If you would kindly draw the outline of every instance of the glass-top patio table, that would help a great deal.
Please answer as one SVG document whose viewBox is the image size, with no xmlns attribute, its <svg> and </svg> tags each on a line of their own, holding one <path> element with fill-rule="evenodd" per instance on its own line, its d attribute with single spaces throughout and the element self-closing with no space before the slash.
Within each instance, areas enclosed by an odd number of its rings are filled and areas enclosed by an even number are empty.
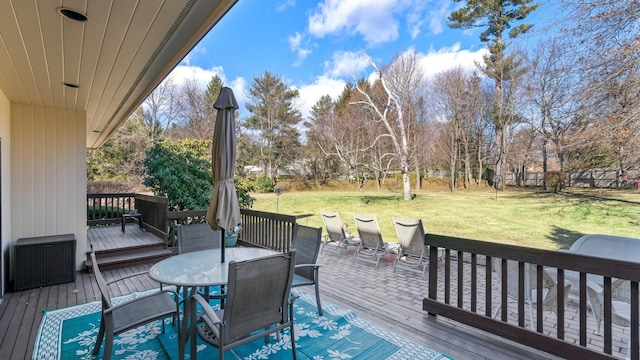
<svg viewBox="0 0 640 360">
<path fill-rule="evenodd" d="M 220 258 L 221 258 L 220 249 L 211 249 L 192 252 L 178 255 L 162 260 L 151 267 L 149 271 L 149 276 L 154 280 L 163 284 L 190 287 L 202 287 L 220 285 L 224 285 L 227 283 L 228 261 L 242 261 L 275 254 L 278 252 L 268 249 L 249 247 L 231 247 L 225 249 L 225 263 L 221 263 Z"/>
<path fill-rule="evenodd" d="M 212 286 L 219 286 L 226 285 L 228 280 L 228 262 L 249 260 L 278 253 L 274 250 L 250 247 L 231 247 L 225 249 L 225 263 L 221 262 L 221 249 L 211 249 L 198 251 L 172 256 L 153 265 L 148 272 L 150 278 L 164 285 L 170 285 L 181 286 L 188 290 L 185 294 L 194 294 L 197 289 Z M 189 302 L 184 299 L 184 310 L 185 318 L 183 318 L 180 334 L 179 358 L 184 360 L 184 345 L 180 339 L 188 335 L 187 321 L 186 317 L 189 312 L 188 306 Z"/>
</svg>

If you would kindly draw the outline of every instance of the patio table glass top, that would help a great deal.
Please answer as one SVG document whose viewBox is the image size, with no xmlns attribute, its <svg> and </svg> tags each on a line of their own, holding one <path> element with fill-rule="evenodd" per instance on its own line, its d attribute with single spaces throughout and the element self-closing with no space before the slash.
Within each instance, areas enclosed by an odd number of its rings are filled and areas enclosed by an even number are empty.
<svg viewBox="0 0 640 360">
<path fill-rule="evenodd" d="M 200 287 L 220 285 L 225 285 L 227 282 L 229 261 L 242 261 L 275 254 L 278 252 L 268 249 L 249 247 L 231 247 L 225 249 L 225 253 L 226 263 L 221 263 L 221 253 L 220 249 L 213 249 L 197 251 L 178 255 L 165 259 L 153 265 L 149 271 L 149 276 L 154 280 L 164 284 L 191 287 Z"/>
</svg>

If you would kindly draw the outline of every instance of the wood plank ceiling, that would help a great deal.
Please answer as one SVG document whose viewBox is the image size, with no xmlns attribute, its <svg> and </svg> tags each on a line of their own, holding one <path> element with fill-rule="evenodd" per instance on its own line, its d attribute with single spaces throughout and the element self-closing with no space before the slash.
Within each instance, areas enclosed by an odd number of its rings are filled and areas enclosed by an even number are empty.
<svg viewBox="0 0 640 360">
<path fill-rule="evenodd" d="M 134 111 L 146 97 L 238 0 L 0 0 L 0 88 L 12 103 L 33 105 L 86 112 L 87 149 L 99 147 L 124 120 Z M 85 22 L 72 20 L 60 14 L 62 8 L 72 9 L 88 18 Z M 65 83 L 78 87 L 69 87 Z"/>
</svg>

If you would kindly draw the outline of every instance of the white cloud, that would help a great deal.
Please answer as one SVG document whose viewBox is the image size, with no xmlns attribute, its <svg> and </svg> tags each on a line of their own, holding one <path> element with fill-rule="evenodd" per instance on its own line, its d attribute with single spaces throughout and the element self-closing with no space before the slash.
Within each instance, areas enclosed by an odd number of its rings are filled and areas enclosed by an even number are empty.
<svg viewBox="0 0 640 360">
<path fill-rule="evenodd" d="M 477 69 L 476 63 L 483 63 L 483 56 L 488 53 L 488 49 L 482 48 L 476 51 L 464 50 L 460 50 L 460 44 L 457 43 L 450 47 L 444 47 L 438 50 L 431 49 L 426 53 L 416 53 L 420 65 L 426 78 L 432 77 L 434 75 L 453 68 L 460 67 L 468 71 Z M 372 68 L 366 79 L 371 83 L 379 79 L 378 75 Z M 413 47 L 402 52 L 399 56 L 416 51 Z M 381 66 L 378 62 L 377 67 Z"/>
<path fill-rule="evenodd" d="M 467 50 L 460 50 L 460 43 L 457 43 L 450 47 L 445 47 L 438 50 L 431 50 L 425 54 L 422 54 L 421 63 L 424 72 L 426 76 L 431 76 L 446 70 L 456 67 L 461 67 L 466 70 L 471 70 L 476 69 L 475 63 L 483 63 L 483 55 L 487 54 L 488 50 L 484 48 L 479 49 L 475 51 Z"/>
<path fill-rule="evenodd" d="M 195 66 L 178 65 L 170 74 L 167 79 L 173 82 L 174 85 L 181 86 L 188 80 L 196 80 L 199 87 L 205 89 L 212 77 L 216 75 L 220 77 L 224 85 L 230 87 L 233 91 L 239 106 L 241 117 L 245 111 L 245 105 L 248 100 L 246 78 L 240 77 L 233 79 L 227 79 L 222 67 L 214 67 L 210 69 L 205 69 Z"/>
<path fill-rule="evenodd" d="M 434 34 L 442 33 L 449 11 L 451 1 L 397 0 L 323 0 L 310 14 L 308 20 L 308 31 L 311 35 L 321 38 L 328 35 L 345 36 L 362 36 L 369 46 L 395 41 L 399 38 L 399 16 L 406 16 L 406 29 L 410 35 L 414 39 L 419 35 L 424 24 L 428 22 L 429 30 Z"/>
<path fill-rule="evenodd" d="M 301 66 L 302 62 L 311 52 L 311 50 L 303 48 L 301 44 L 302 44 L 304 37 L 303 33 L 297 32 L 292 36 L 289 36 L 288 40 L 290 49 L 297 54 L 297 59 L 293 66 Z"/>
<path fill-rule="evenodd" d="M 398 13 L 408 6 L 407 1 L 397 0 L 324 0 L 309 17 L 308 29 L 310 34 L 320 37 L 332 34 L 346 34 L 351 35 L 360 34 L 368 44 L 373 45 L 392 41 L 398 39 L 398 23 L 394 18 L 394 13 Z"/>
<path fill-rule="evenodd" d="M 233 80 L 229 83 L 224 84 L 232 89 L 238 103 L 241 114 L 246 111 L 245 106 L 248 99 L 246 79 L 242 77 L 240 77 Z"/>
<path fill-rule="evenodd" d="M 412 39 L 416 39 L 419 34 L 420 34 L 421 28 L 424 23 L 423 19 L 422 14 L 415 12 L 410 12 L 407 17 L 407 25 L 410 35 Z"/>
<path fill-rule="evenodd" d="M 221 67 L 215 67 L 210 69 L 206 69 L 196 66 L 179 65 L 171 72 L 169 76 L 174 84 L 180 86 L 188 80 L 196 80 L 199 86 L 204 89 L 212 78 L 215 75 L 219 76 L 226 85 L 226 80 L 223 68 Z"/>
<path fill-rule="evenodd" d="M 191 66 L 195 63 L 196 63 L 198 58 L 201 58 L 207 54 L 207 47 L 201 44 L 198 44 L 183 58 L 180 64 L 183 65 L 187 66 Z"/>
<path fill-rule="evenodd" d="M 300 32 L 296 32 L 295 35 L 291 36 L 289 36 L 288 40 L 291 50 L 295 51 L 300 45 L 302 41 L 302 35 Z"/>
<path fill-rule="evenodd" d="M 294 0 L 285 0 L 276 6 L 276 11 L 281 12 L 286 10 L 290 7 L 294 7 L 296 5 L 296 1 Z"/>
<path fill-rule="evenodd" d="M 240 117 L 242 118 L 248 116 L 245 106 L 248 100 L 248 89 L 249 85 L 244 77 L 240 77 L 230 80 L 226 78 L 222 67 L 216 67 L 207 70 L 196 66 L 188 66 L 180 65 L 173 70 L 169 77 L 174 84 L 180 87 L 185 81 L 195 79 L 199 85 L 204 89 L 214 75 L 218 75 L 223 81 L 224 85 L 230 87 L 233 91 L 239 105 Z M 309 116 L 312 106 L 319 100 L 321 96 L 328 95 L 335 99 L 342 93 L 346 84 L 344 80 L 337 79 L 322 74 L 311 83 L 302 85 L 297 88 L 300 94 L 300 99 L 299 108 L 302 114 L 305 119 Z"/>
<path fill-rule="evenodd" d="M 412 39 L 416 39 L 419 34 L 424 23 L 425 15 L 423 13 L 428 2 L 416 1 L 413 5 L 409 10 L 406 19 L 406 23 L 407 29 Z"/>
<path fill-rule="evenodd" d="M 448 16 L 451 12 L 449 8 L 449 2 L 441 2 L 439 8 L 435 8 L 429 11 L 429 29 L 431 33 L 436 35 L 442 33 L 444 26 L 444 22 L 447 20 Z"/>
<path fill-rule="evenodd" d="M 325 74 L 331 77 L 353 77 L 354 74 L 358 74 L 368 66 L 368 62 L 361 52 L 348 52 L 340 51 L 333 54 L 331 62 L 327 61 L 324 65 L 325 69 Z"/>
<path fill-rule="evenodd" d="M 334 101 L 340 96 L 344 89 L 346 82 L 342 80 L 333 78 L 323 75 L 315 79 L 313 83 L 300 86 L 298 89 L 301 102 L 299 108 L 305 120 L 309 117 L 311 109 L 322 96 L 329 95 Z"/>
</svg>

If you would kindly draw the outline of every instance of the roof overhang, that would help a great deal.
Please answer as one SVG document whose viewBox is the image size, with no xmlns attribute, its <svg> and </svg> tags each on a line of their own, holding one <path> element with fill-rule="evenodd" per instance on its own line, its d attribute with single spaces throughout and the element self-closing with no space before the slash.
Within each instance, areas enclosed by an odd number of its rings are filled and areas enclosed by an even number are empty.
<svg viewBox="0 0 640 360">
<path fill-rule="evenodd" d="M 238 0 L 149 0 L 133 1 L 111 0 L 90 1 L 86 0 L 62 1 L 40 0 L 0 0 L 0 88 L 11 102 L 15 103 L 86 112 L 87 148 L 96 148 L 102 145 L 115 130 L 228 11 Z M 71 9 L 88 17 L 85 22 L 69 19 L 60 13 L 61 8 Z"/>
</svg>

